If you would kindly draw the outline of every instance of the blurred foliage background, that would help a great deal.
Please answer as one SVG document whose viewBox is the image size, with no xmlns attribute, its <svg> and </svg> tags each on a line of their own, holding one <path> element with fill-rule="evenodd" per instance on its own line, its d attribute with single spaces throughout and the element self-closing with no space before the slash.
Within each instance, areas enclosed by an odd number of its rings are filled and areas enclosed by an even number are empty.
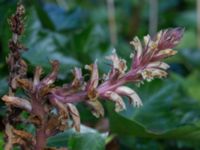
<svg viewBox="0 0 200 150">
<path fill-rule="evenodd" d="M 200 150 L 200 48 L 198 42 L 200 35 L 198 31 L 198 0 L 101 0 L 28 0 L 24 1 L 27 11 L 25 22 L 26 22 L 26 29 L 22 40 L 29 49 L 23 56 L 30 65 L 29 71 L 30 76 L 36 65 L 40 65 L 44 68 L 46 74 L 50 68 L 49 61 L 53 59 L 57 59 L 61 62 L 58 84 L 66 83 L 72 79 L 71 70 L 74 66 L 84 67 L 84 64 L 91 64 L 96 58 L 98 60 L 101 73 L 108 71 L 108 65 L 104 58 L 115 48 L 120 56 L 126 59 L 130 66 L 130 54 L 133 50 L 129 43 L 137 34 L 140 38 L 149 33 L 153 35 L 154 33 L 161 29 L 180 26 L 185 28 L 185 33 L 183 39 L 177 48 L 179 52 L 176 56 L 167 60 L 171 67 L 169 78 L 161 80 L 155 80 L 138 87 L 131 85 L 139 94 L 145 104 L 142 108 L 137 109 L 127 105 L 127 110 L 117 114 L 113 109 L 113 104 L 108 103 L 104 103 L 107 112 L 105 118 L 96 119 L 92 115 L 89 110 L 80 104 L 78 106 L 80 112 L 82 124 L 82 129 L 81 133 L 76 133 L 72 130 L 67 131 L 54 137 L 49 139 L 48 144 L 51 146 L 67 146 L 73 150 L 101 150 L 105 149 L 112 150 L 166 150 L 170 149 L 177 150 Z M 8 41 L 11 35 L 7 21 L 8 17 L 13 13 L 16 7 L 18 0 L 0 0 L 0 96 L 6 93 L 8 88 L 7 81 L 8 70 L 5 61 L 5 57 L 9 54 L 8 45 Z M 0 114 L 1 120 L 6 114 L 6 106 L 0 101 Z M 2 133 L 4 129 L 3 123 L 0 124 L 1 133 L 0 148 L 3 144 L 3 137 Z M 29 127 L 23 127 L 32 132 L 33 128 Z"/>
</svg>

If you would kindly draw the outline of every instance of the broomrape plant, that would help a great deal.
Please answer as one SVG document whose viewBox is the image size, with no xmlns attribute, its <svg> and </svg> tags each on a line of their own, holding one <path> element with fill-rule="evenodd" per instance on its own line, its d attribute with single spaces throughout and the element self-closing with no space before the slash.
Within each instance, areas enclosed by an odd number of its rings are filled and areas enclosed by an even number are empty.
<svg viewBox="0 0 200 150">
<path fill-rule="evenodd" d="M 162 61 L 168 57 L 175 55 L 177 51 L 173 50 L 183 36 L 184 29 L 180 28 L 172 28 L 160 31 L 158 34 L 152 37 L 148 35 L 144 37 L 143 42 L 141 42 L 137 36 L 130 43 L 134 48 L 132 55 L 131 53 L 132 63 L 130 69 L 127 69 L 126 60 L 119 57 L 115 50 L 106 59 L 112 62 L 109 72 L 103 76 L 104 80 L 100 82 L 100 79 L 98 69 L 98 62 L 96 61 L 92 64 L 85 66 L 85 69 L 89 70 L 91 74 L 89 80 L 85 81 L 80 68 L 74 68 L 73 73 L 74 78 L 73 81 L 62 86 L 56 86 L 54 83 L 57 77 L 59 69 L 59 61 L 55 60 L 51 61 L 52 71 L 46 76 L 42 78 L 43 71 L 42 67 L 38 66 L 36 67 L 32 78 L 27 76 L 28 65 L 21 56 L 22 52 L 28 49 L 20 43 L 20 37 L 23 33 L 24 29 L 24 18 L 25 10 L 24 6 L 19 4 L 16 11 L 9 20 L 10 27 L 13 34 L 9 42 L 10 55 L 8 55 L 7 62 L 10 71 L 8 80 L 9 88 L 8 94 L 3 96 L 2 99 L 8 107 L 8 114 L 4 121 L 6 126 L 5 131 L 6 139 L 5 150 L 11 150 L 15 144 L 26 150 L 39 150 L 48 149 L 46 146 L 46 142 L 48 138 L 67 129 L 74 127 L 76 131 L 80 131 L 80 116 L 75 104 L 82 102 L 89 106 L 93 115 L 97 117 L 101 117 L 104 116 L 104 109 L 100 101 L 105 100 L 115 102 L 115 111 L 118 112 L 127 109 L 122 97 L 128 97 L 132 105 L 139 108 L 143 105 L 141 100 L 137 93 L 126 85 L 128 83 L 140 84 L 145 81 L 150 81 L 156 78 L 162 78 L 168 76 L 166 71 L 169 67 L 169 65 Z M 34 125 L 36 130 L 34 135 L 23 130 L 16 129 L 16 125 L 25 123 L 20 114 L 25 110 L 29 115 L 26 123 Z M 19 97 L 16 93 L 17 89 L 22 89 L 24 92 L 24 97 Z M 68 123 L 68 120 L 72 120 L 72 125 Z"/>
</svg>

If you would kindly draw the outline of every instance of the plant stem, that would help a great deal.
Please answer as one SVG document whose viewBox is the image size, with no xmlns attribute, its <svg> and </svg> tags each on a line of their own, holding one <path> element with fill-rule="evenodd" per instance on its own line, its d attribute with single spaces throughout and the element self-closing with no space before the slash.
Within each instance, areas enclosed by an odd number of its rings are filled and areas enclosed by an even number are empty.
<svg viewBox="0 0 200 150">
<path fill-rule="evenodd" d="M 87 91 L 80 91 L 78 92 L 67 96 L 63 96 L 61 95 L 56 93 L 56 92 L 50 95 L 49 94 L 50 99 L 55 99 L 64 103 L 77 103 L 79 102 L 88 100 L 88 96 Z M 117 82 L 111 84 L 109 81 L 107 81 L 100 85 L 97 89 L 98 95 L 99 93 L 100 98 L 104 98 L 104 93 L 108 91 L 112 91 L 118 87 L 125 84 L 126 82 L 127 81 L 123 79 L 125 78 L 120 78 L 122 79 L 117 80 Z M 60 93 L 59 90 L 58 93 Z"/>
<path fill-rule="evenodd" d="M 115 10 L 114 1 L 112 0 L 107 0 L 108 17 L 109 24 L 110 36 L 111 44 L 114 45 L 117 43 L 117 31 L 116 27 L 115 14 Z"/>
<path fill-rule="evenodd" d="M 197 5 L 196 3 L 197 9 L 197 46 L 199 50 L 200 48 L 200 1 L 198 0 L 197 1 Z"/>
<path fill-rule="evenodd" d="M 36 124 L 36 138 L 35 149 L 38 150 L 42 150 L 44 149 L 46 145 L 46 141 L 48 137 L 47 137 L 45 133 L 46 127 L 46 120 L 44 107 L 41 102 L 41 99 L 37 99 L 36 96 L 32 96 L 33 100 L 32 98 L 32 113 L 38 117 L 40 121 L 40 125 L 38 127 Z"/>
<path fill-rule="evenodd" d="M 158 0 L 149 0 L 149 8 L 150 6 L 149 10 L 150 8 L 149 14 L 150 12 L 149 19 L 149 32 L 151 36 L 152 34 L 152 36 L 156 34 L 158 25 Z"/>
<path fill-rule="evenodd" d="M 38 130 L 37 128 L 36 135 L 36 142 L 35 149 L 38 150 L 43 150 L 45 148 L 46 144 L 47 136 L 46 138 L 45 131 L 45 127 L 44 126 L 40 127 Z"/>
</svg>

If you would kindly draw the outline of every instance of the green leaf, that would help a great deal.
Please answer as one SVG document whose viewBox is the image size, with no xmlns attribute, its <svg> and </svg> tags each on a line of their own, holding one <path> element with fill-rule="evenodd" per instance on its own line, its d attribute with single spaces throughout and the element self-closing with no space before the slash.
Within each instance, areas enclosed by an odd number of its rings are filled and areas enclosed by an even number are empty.
<svg viewBox="0 0 200 150">
<path fill-rule="evenodd" d="M 200 122 L 194 123 L 196 124 L 187 125 L 172 129 L 167 131 L 159 132 L 154 131 L 150 130 L 145 127 L 140 123 L 134 120 L 131 120 L 122 116 L 122 115 L 113 112 L 111 113 L 110 114 L 110 119 L 111 125 L 110 127 L 112 132 L 115 133 L 116 133 L 121 136 L 130 136 L 147 138 L 160 139 L 176 139 L 195 140 L 200 140 Z M 120 121 L 121 123 L 121 124 L 119 123 Z"/>
<path fill-rule="evenodd" d="M 91 150 L 89 149 L 96 150 L 103 150 L 105 145 L 105 136 L 104 134 L 100 134 L 95 130 L 91 128 L 81 125 L 81 131 L 82 132 L 78 133 L 71 129 L 59 134 L 55 135 L 54 137 L 50 137 L 48 140 L 48 146 L 53 147 L 67 147 L 71 150 Z"/>
<path fill-rule="evenodd" d="M 3 147 L 5 143 L 4 142 L 4 137 L 3 133 L 0 133 L 0 147 Z"/>
<path fill-rule="evenodd" d="M 69 138 L 75 135 L 74 131 L 73 130 L 70 130 L 66 131 L 62 133 L 61 133 L 49 138 L 47 144 L 48 146 L 53 147 L 67 147 L 68 145 Z"/>
<path fill-rule="evenodd" d="M 83 28 L 83 25 L 87 22 L 85 22 L 87 19 L 84 11 L 80 8 L 79 7 L 75 9 L 68 11 L 67 11 L 63 9 L 57 5 L 50 3 L 52 4 L 47 4 L 49 3 L 45 4 L 45 10 L 48 14 L 48 15 L 51 19 L 53 23 L 54 24 L 57 31 L 67 31 L 75 29 L 79 29 Z"/>
<path fill-rule="evenodd" d="M 40 1 L 36 0 L 34 1 L 33 2 L 33 3 L 35 7 L 35 9 L 42 25 L 44 28 L 51 30 L 55 30 L 55 29 L 54 25 L 52 21 L 48 15 L 43 8 L 42 4 L 38 2 Z"/>
<path fill-rule="evenodd" d="M 60 51 L 60 47 L 63 48 L 67 42 L 67 38 L 61 34 L 59 33 L 47 31 L 43 29 L 42 29 L 35 23 L 36 24 L 32 26 L 28 29 L 29 33 L 24 41 L 29 49 L 27 52 L 23 53 L 23 57 L 31 63 L 31 65 L 36 66 L 38 65 L 43 67 L 45 70 L 49 71 L 51 66 L 49 62 L 50 61 L 55 59 L 59 60 L 60 64 L 59 76 L 62 80 L 63 79 L 67 76 L 73 67 L 80 65 L 80 63 L 75 59 L 69 56 L 66 56 L 63 51 Z M 36 20 L 37 22 L 37 18 L 35 18 Z"/>
<path fill-rule="evenodd" d="M 154 81 L 140 88 L 140 94 L 144 102 L 144 106 L 141 108 L 134 108 L 134 112 L 129 110 L 133 108 L 128 105 L 127 110 L 130 113 L 123 112 L 120 114 L 114 113 L 112 108 L 111 110 L 109 105 L 108 107 L 110 123 L 110 128 L 112 132 L 117 134 L 121 136 L 130 136 L 147 138 L 156 139 L 176 139 L 183 140 L 181 139 L 194 140 L 200 140 L 200 122 L 198 121 L 199 115 L 199 103 L 196 102 L 188 97 L 181 88 L 181 84 L 182 80 L 178 82 L 173 81 L 173 79 L 164 81 Z"/>
<path fill-rule="evenodd" d="M 105 142 L 101 135 L 96 133 L 86 133 L 77 135 L 72 137 L 71 137 L 69 141 L 69 148 L 71 148 L 73 150 L 104 150 L 105 148 Z"/>
</svg>

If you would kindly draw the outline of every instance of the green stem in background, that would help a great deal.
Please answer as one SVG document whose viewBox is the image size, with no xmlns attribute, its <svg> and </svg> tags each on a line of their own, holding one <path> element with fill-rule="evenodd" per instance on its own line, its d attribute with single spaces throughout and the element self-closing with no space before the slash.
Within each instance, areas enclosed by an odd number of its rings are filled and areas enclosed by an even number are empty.
<svg viewBox="0 0 200 150">
<path fill-rule="evenodd" d="M 197 11 L 196 10 L 197 14 L 196 12 L 197 16 L 197 20 L 196 18 L 197 22 L 197 46 L 199 50 L 200 48 L 200 0 L 196 0 L 197 2 L 197 6 L 196 4 L 197 8 L 196 7 Z"/>
<path fill-rule="evenodd" d="M 153 36 L 154 35 L 157 33 L 158 23 L 158 2 L 159 4 L 158 0 L 149 0 L 149 7 L 150 5 L 149 10 L 149 34 Z"/>
<path fill-rule="evenodd" d="M 114 47 L 117 42 L 117 30 L 115 18 L 115 9 L 114 0 L 107 0 L 107 4 L 108 18 L 109 25 L 110 35 L 110 40 L 112 45 L 113 45 Z"/>
</svg>

